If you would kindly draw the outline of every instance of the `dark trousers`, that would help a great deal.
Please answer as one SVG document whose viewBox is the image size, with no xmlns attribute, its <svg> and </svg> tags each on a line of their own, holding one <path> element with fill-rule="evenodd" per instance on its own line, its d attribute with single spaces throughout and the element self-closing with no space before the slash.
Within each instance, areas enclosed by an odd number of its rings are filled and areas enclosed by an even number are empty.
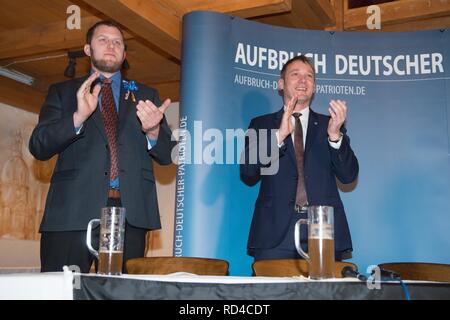
<svg viewBox="0 0 450 320">
<path fill-rule="evenodd" d="M 305 212 L 299 213 L 293 212 L 288 230 L 283 240 L 276 247 L 268 249 L 264 249 L 256 248 L 253 251 L 254 260 L 279 259 L 303 259 L 298 253 L 295 246 L 294 233 L 295 226 L 296 222 L 300 219 L 307 219 L 307 213 Z M 301 246 L 303 250 L 307 252 L 307 233 L 308 231 L 306 225 L 302 224 L 301 227 Z"/>
<path fill-rule="evenodd" d="M 41 272 L 59 272 L 63 270 L 63 266 L 78 266 L 82 273 L 89 273 L 94 257 L 89 251 L 86 244 L 86 237 L 87 231 L 63 231 L 61 232 L 42 232 L 40 246 Z M 127 273 L 126 268 L 126 261 L 130 259 L 144 257 L 145 253 L 146 236 L 147 230 L 145 229 L 133 227 L 126 222 L 125 233 L 123 259 L 123 273 Z M 91 235 L 92 247 L 97 250 L 99 245 L 99 237 L 100 227 L 93 229 Z M 119 207 L 123 206 L 119 194 L 119 198 L 108 198 L 106 205 L 110 207 L 114 206 Z M 95 268 L 96 270 L 98 261 L 95 260 Z"/>
<path fill-rule="evenodd" d="M 94 260 L 94 256 L 89 251 L 86 245 L 86 231 L 62 231 L 60 232 L 42 232 L 41 237 L 41 272 L 57 272 L 63 270 L 63 266 L 79 266 L 81 273 L 88 273 Z M 128 259 L 141 258 L 145 255 L 145 241 L 147 230 L 130 226 L 127 221 L 125 228 L 125 236 L 123 254 L 123 265 L 122 272 L 127 273 L 125 263 Z M 93 248 L 98 250 L 100 226 L 92 230 L 91 239 Z M 122 205 L 120 198 L 108 198 L 107 206 L 112 207 L 121 207 Z M 96 265 L 97 270 L 97 260 Z"/>
<path fill-rule="evenodd" d="M 66 231 L 62 232 L 42 232 L 40 246 L 41 268 L 41 272 L 58 272 L 62 271 L 64 265 L 70 266 L 75 265 L 79 267 L 82 273 L 88 273 L 91 267 L 94 257 L 89 251 L 86 245 L 86 231 Z M 123 273 L 126 273 L 125 263 L 128 259 L 144 257 L 145 252 L 146 236 L 147 230 L 134 227 L 126 223 L 124 245 Z M 92 244 L 95 249 L 98 249 L 99 237 L 99 226 L 92 231 Z"/>
</svg>

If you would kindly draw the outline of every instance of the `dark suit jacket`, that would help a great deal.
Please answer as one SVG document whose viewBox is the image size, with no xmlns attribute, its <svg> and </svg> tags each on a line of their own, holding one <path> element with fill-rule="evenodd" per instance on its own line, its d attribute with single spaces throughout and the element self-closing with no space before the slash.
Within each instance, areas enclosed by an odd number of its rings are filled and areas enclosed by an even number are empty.
<svg viewBox="0 0 450 320">
<path fill-rule="evenodd" d="M 310 110 L 306 140 L 304 160 L 305 176 L 305 183 L 308 199 L 310 205 L 328 205 L 334 207 L 335 236 L 335 247 L 337 254 L 352 251 L 351 239 L 343 205 L 337 187 L 336 177 L 343 183 L 351 183 L 357 178 L 359 167 L 358 162 L 351 148 L 345 128 L 341 130 L 344 135 L 341 146 L 338 150 L 334 149 L 329 145 L 327 131 L 328 124 L 330 117 L 316 113 Z M 267 249 L 275 247 L 283 240 L 289 226 L 293 212 L 298 177 L 294 147 L 291 136 L 288 136 L 284 141 L 284 146 L 279 149 L 279 171 L 273 175 L 261 175 L 261 169 L 264 165 L 259 157 L 257 162 L 253 164 L 246 161 L 240 166 L 241 179 L 251 186 L 261 180 L 259 193 L 255 206 L 248 242 L 248 251 L 251 256 L 254 248 Z M 283 113 L 283 108 L 280 111 L 254 118 L 248 127 L 259 131 L 263 129 L 274 129 L 273 133 L 279 128 Z M 256 148 L 260 149 L 262 143 L 268 144 L 266 150 L 270 150 L 270 145 L 276 142 L 275 137 L 270 137 L 270 130 L 267 134 L 267 142 L 263 142 L 258 137 Z M 251 147 L 247 139 L 245 153 L 248 160 Z"/>
<path fill-rule="evenodd" d="M 40 231 L 58 231 L 85 230 L 90 219 L 99 218 L 101 210 L 106 204 L 109 185 L 110 156 L 103 122 L 99 108 L 86 120 L 79 135 L 74 132 L 73 115 L 77 108 L 76 92 L 86 78 L 84 77 L 52 85 L 40 113 L 39 121 L 30 138 L 29 148 L 34 157 L 40 160 L 46 160 L 57 154 L 58 158 L 52 177 Z M 146 135 L 142 132 L 140 122 L 136 114 L 136 104 L 131 98 L 124 100 L 125 93 L 121 84 L 119 111 L 118 144 L 117 142 L 121 198 L 122 204 L 126 209 L 126 221 L 133 226 L 148 229 L 156 229 L 161 227 L 158 208 L 155 181 L 153 170 L 153 159 L 164 166 L 171 163 L 171 150 L 175 142 L 171 141 L 171 132 L 165 119 L 163 119 L 156 145 L 148 152 Z M 160 103 L 157 91 L 142 84 L 138 84 L 139 89 L 135 94 L 137 100 L 152 100 L 158 107 Z"/>
</svg>

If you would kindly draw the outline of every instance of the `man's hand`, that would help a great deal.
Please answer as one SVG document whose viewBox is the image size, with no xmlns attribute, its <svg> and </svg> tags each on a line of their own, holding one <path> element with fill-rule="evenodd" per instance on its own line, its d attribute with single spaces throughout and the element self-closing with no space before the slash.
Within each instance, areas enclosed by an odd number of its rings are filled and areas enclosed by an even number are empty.
<svg viewBox="0 0 450 320">
<path fill-rule="evenodd" d="M 341 136 L 340 130 L 346 119 L 347 109 L 345 101 L 337 100 L 330 100 L 330 108 L 328 109 L 331 116 L 329 122 L 327 131 L 329 139 L 333 141 L 339 140 Z"/>
<path fill-rule="evenodd" d="M 137 105 L 137 115 L 140 121 L 142 126 L 142 130 L 150 140 L 157 140 L 161 121 L 165 112 L 171 103 L 171 99 L 166 99 L 162 105 L 159 108 L 156 106 L 149 100 L 144 101 L 140 100 Z"/>
<path fill-rule="evenodd" d="M 297 97 L 292 97 L 285 107 L 282 119 L 279 130 L 278 131 L 278 144 L 281 144 L 287 136 L 288 136 L 294 131 L 295 127 L 293 126 L 290 118 L 295 108 L 297 101 Z"/>
<path fill-rule="evenodd" d="M 100 73 L 95 71 L 91 76 L 89 76 L 85 82 L 81 85 L 77 92 L 77 111 L 73 114 L 74 126 L 76 128 L 80 127 L 86 120 L 95 110 L 97 107 L 98 102 L 98 98 L 101 88 L 100 84 L 95 85 L 92 94 L 90 91 L 92 82 L 99 77 Z"/>
</svg>

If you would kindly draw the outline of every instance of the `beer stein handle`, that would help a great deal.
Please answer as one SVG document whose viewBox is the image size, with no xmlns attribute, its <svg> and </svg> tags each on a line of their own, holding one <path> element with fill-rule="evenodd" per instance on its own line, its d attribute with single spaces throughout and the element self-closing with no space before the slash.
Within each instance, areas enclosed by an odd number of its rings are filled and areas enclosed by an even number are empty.
<svg viewBox="0 0 450 320">
<path fill-rule="evenodd" d="M 99 257 L 98 251 L 95 250 L 92 246 L 91 241 L 92 225 L 95 223 L 100 223 L 100 219 L 93 219 L 88 223 L 86 239 L 86 244 L 90 252 L 98 259 Z"/>
<path fill-rule="evenodd" d="M 308 254 L 307 254 L 302 250 L 301 245 L 300 238 L 301 240 L 300 233 L 300 228 L 301 224 L 308 224 L 308 220 L 306 219 L 300 219 L 296 222 L 294 232 L 295 244 L 297 251 L 308 263 L 310 262 L 310 258 Z"/>
</svg>

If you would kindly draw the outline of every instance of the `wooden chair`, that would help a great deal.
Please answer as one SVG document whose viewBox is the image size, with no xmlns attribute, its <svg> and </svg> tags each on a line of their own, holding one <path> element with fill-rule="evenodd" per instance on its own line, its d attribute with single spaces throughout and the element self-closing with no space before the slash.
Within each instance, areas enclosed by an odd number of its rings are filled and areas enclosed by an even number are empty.
<svg viewBox="0 0 450 320">
<path fill-rule="evenodd" d="M 126 263 L 126 269 L 129 274 L 156 274 L 163 275 L 178 272 L 184 272 L 202 275 L 212 275 L 223 276 L 228 275 L 228 270 L 229 266 L 228 261 L 217 259 L 186 257 L 146 257 L 142 258 L 129 259 Z"/>
<path fill-rule="evenodd" d="M 254 262 L 252 266 L 253 272 L 255 276 L 287 277 L 297 276 L 301 275 L 307 277 L 309 276 L 308 266 L 308 262 L 304 260 L 300 259 L 273 259 L 271 260 L 259 260 Z M 341 271 L 346 266 L 350 266 L 353 270 L 357 271 L 357 268 L 355 264 L 347 262 L 335 262 L 334 269 L 334 274 L 336 278 L 342 278 Z"/>
<path fill-rule="evenodd" d="M 402 280 L 416 280 L 431 281 L 446 282 L 450 282 L 450 264 L 423 263 L 411 262 L 401 262 L 397 263 L 384 263 L 377 265 L 382 269 L 393 271 L 398 273 Z"/>
</svg>

